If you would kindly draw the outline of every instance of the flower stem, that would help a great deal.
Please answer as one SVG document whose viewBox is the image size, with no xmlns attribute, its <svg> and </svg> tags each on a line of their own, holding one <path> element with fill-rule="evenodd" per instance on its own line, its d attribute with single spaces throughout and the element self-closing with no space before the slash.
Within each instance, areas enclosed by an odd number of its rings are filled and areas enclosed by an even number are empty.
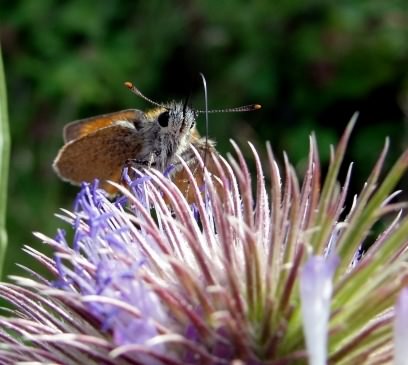
<svg viewBox="0 0 408 365">
<path fill-rule="evenodd" d="M 3 266 L 6 252 L 7 244 L 6 216 L 7 200 L 8 172 L 9 167 L 10 145 L 10 138 L 8 121 L 7 102 L 6 88 L 1 51 L 1 46 L 0 49 L 0 278 L 3 271 Z"/>
</svg>

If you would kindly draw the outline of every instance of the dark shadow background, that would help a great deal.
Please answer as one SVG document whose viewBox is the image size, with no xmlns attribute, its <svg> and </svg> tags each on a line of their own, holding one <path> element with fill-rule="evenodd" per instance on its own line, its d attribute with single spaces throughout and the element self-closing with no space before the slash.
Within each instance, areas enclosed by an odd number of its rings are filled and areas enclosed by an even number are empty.
<svg viewBox="0 0 408 365">
<path fill-rule="evenodd" d="M 307 153 L 309 133 L 316 131 L 323 165 L 329 160 L 329 144 L 335 143 L 353 113 L 360 110 L 360 117 L 351 142 L 347 160 L 356 162 L 352 188 L 352 192 L 358 192 L 380 151 L 386 136 L 391 137 L 391 149 L 388 160 L 388 167 L 408 144 L 407 122 L 403 110 L 408 111 L 408 7 L 406 1 L 358 0 L 354 1 L 300 0 L 219 1 L 215 0 L 149 1 L 28 0 L 0 2 L 0 35 L 7 78 L 12 139 L 12 156 L 10 173 L 8 226 L 9 234 L 9 254 L 6 264 L 6 273 L 16 272 L 15 262 L 23 262 L 27 259 L 20 249 L 23 244 L 40 245 L 30 232 L 37 231 L 53 236 L 57 227 L 63 224 L 52 215 L 61 207 L 70 208 L 77 189 L 62 182 L 54 174 L 50 165 L 62 143 L 61 130 L 71 120 L 128 108 L 148 109 L 149 105 L 122 86 L 125 80 L 133 81 L 146 95 L 159 102 L 184 98 L 192 91 L 194 107 L 203 108 L 203 87 L 198 81 L 198 72 L 203 72 L 207 79 L 210 108 L 230 107 L 252 103 L 261 103 L 264 109 L 251 113 L 210 115 L 209 136 L 216 139 L 220 153 L 230 151 L 229 139 L 234 138 L 248 152 L 244 142 L 251 140 L 262 150 L 265 140 L 270 140 L 278 158 L 284 149 L 301 175 Z M 202 117 L 198 128 L 204 133 Z"/>
</svg>

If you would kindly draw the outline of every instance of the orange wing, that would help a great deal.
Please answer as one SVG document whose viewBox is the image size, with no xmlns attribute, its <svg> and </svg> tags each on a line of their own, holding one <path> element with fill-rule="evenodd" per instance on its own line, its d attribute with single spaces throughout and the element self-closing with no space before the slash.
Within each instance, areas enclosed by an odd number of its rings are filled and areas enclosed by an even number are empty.
<svg viewBox="0 0 408 365">
<path fill-rule="evenodd" d="M 105 181 L 110 180 L 120 182 L 123 167 L 128 159 L 137 159 L 142 147 L 137 130 L 132 128 L 128 128 L 121 125 L 113 125 L 98 130 L 77 139 L 72 140 L 62 147 L 53 164 L 54 169 L 61 178 L 74 184 L 79 184 L 84 181 L 91 182 L 97 177 L 101 182 L 101 187 L 111 194 L 115 192 L 115 189 Z"/>
<path fill-rule="evenodd" d="M 134 123 L 143 120 L 146 114 L 139 110 L 135 109 L 128 109 L 122 111 L 110 113 L 74 121 L 68 124 L 64 127 L 63 136 L 65 143 L 77 139 L 94 132 L 98 130 L 112 125 L 118 121 L 128 121 Z"/>
</svg>

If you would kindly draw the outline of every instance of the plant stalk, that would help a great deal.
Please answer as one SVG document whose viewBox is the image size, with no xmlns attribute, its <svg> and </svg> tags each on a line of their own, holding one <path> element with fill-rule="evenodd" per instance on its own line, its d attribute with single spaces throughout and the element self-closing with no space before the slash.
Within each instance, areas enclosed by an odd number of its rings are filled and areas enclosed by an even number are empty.
<svg viewBox="0 0 408 365">
<path fill-rule="evenodd" d="M 10 147 L 10 133 L 9 129 L 7 105 L 6 85 L 1 50 L 1 45 L 0 47 L 0 279 L 2 275 L 7 247 L 7 235 L 6 224 L 7 202 L 8 176 L 9 167 Z"/>
</svg>

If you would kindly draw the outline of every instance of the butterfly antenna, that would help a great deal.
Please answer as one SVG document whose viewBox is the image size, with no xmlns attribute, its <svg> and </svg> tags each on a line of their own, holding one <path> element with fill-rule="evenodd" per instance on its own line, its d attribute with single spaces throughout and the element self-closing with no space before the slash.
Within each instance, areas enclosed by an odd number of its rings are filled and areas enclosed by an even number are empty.
<svg viewBox="0 0 408 365">
<path fill-rule="evenodd" d="M 147 101 L 152 104 L 160 107 L 164 107 L 164 106 L 148 98 L 144 95 L 141 92 L 133 83 L 129 82 L 125 82 L 124 84 L 130 91 Z"/>
<path fill-rule="evenodd" d="M 205 110 L 203 111 L 195 111 L 198 113 L 205 113 L 205 132 L 206 130 L 205 139 L 205 145 L 206 147 L 204 151 L 204 159 L 203 157 L 204 168 L 206 165 L 207 154 L 208 146 L 208 128 L 209 130 L 208 115 L 209 111 L 208 110 L 208 103 L 207 86 L 205 76 L 200 72 L 199 74 L 202 79 L 204 91 L 205 106 Z"/>
<path fill-rule="evenodd" d="M 196 110 L 196 112 L 201 114 L 206 113 L 204 114 L 215 113 L 219 113 L 238 112 L 245 112 L 257 110 L 262 108 L 263 107 L 259 104 L 252 104 L 248 105 L 238 107 L 222 109 L 210 110 Z"/>
</svg>

